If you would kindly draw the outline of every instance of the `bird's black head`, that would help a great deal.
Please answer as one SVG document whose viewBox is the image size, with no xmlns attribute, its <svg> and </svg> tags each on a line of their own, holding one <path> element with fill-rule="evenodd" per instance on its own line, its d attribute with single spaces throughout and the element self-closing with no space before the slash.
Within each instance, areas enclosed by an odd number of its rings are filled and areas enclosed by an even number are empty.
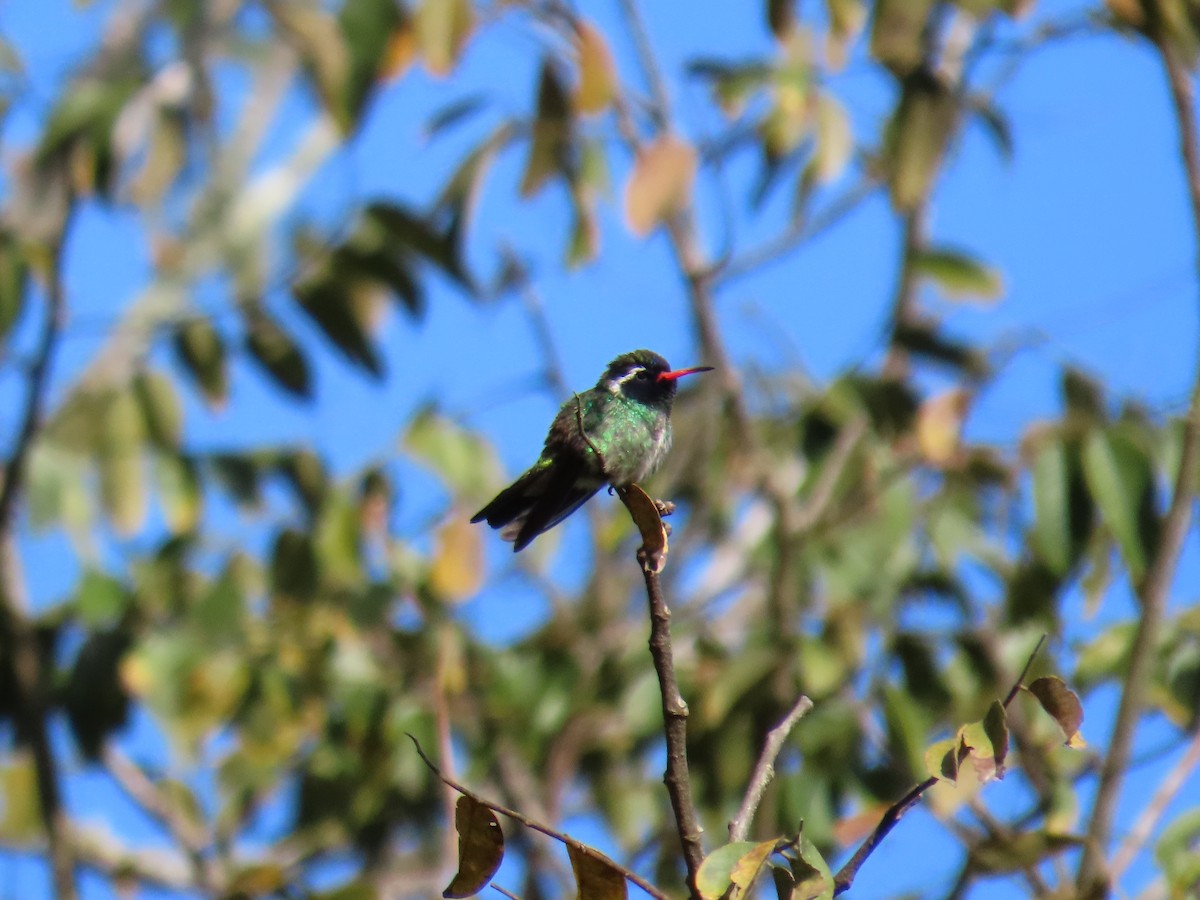
<svg viewBox="0 0 1200 900">
<path fill-rule="evenodd" d="M 642 349 L 623 354 L 611 361 L 596 387 L 614 393 L 618 393 L 645 403 L 669 403 L 677 391 L 677 379 L 685 375 L 711 370 L 711 367 L 696 367 L 672 371 L 663 356 L 648 350 Z"/>
</svg>

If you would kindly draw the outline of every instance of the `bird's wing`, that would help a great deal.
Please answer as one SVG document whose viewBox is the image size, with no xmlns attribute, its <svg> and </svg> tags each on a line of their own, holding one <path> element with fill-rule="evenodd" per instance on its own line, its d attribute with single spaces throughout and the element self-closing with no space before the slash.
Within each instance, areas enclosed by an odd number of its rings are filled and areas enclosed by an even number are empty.
<svg viewBox="0 0 1200 900">
<path fill-rule="evenodd" d="M 544 481 L 524 516 L 519 529 L 515 535 L 514 552 L 519 551 L 529 544 L 536 536 L 550 529 L 570 515 L 599 490 L 604 482 L 599 476 L 590 476 L 576 456 L 558 461 L 550 467 Z"/>
</svg>

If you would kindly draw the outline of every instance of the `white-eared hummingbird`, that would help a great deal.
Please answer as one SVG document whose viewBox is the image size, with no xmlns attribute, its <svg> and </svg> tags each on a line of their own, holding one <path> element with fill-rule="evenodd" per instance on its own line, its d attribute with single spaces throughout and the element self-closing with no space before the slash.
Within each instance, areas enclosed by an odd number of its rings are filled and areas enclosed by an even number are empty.
<svg viewBox="0 0 1200 900">
<path fill-rule="evenodd" d="M 556 415 L 537 462 L 472 518 L 472 522 L 486 521 L 490 527 L 501 529 L 501 537 L 514 542 L 514 551 L 520 551 L 538 535 L 557 525 L 607 484 L 622 488 L 649 476 L 662 461 L 671 444 L 671 411 L 679 377 L 711 370 L 711 366 L 671 370 L 665 358 L 644 348 L 624 354 L 611 361 L 595 386 L 567 400 Z"/>
</svg>

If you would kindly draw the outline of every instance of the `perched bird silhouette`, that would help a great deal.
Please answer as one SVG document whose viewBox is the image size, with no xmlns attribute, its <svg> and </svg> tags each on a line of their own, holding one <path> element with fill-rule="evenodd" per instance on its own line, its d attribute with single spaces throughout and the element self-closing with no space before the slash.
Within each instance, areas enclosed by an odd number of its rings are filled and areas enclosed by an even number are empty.
<svg viewBox="0 0 1200 900">
<path fill-rule="evenodd" d="M 711 370 L 711 366 L 671 370 L 664 357 L 644 349 L 623 354 L 611 361 L 596 385 L 565 402 L 553 421 L 538 460 L 471 519 L 472 523 L 486 521 L 489 526 L 501 529 L 501 538 L 514 542 L 514 551 L 523 550 L 531 541 L 570 515 L 607 483 L 620 488 L 647 478 L 660 464 L 671 444 L 671 412 L 679 377 Z"/>
</svg>

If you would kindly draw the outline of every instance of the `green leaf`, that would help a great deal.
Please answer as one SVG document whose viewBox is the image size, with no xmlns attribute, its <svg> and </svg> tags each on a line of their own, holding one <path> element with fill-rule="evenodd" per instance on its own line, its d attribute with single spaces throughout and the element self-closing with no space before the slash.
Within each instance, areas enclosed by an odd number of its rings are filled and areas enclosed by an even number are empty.
<svg viewBox="0 0 1200 900">
<path fill-rule="evenodd" d="M 1183 812 L 1162 831 L 1155 848 L 1155 857 L 1165 876 L 1169 886 L 1176 892 L 1173 896 L 1183 897 L 1193 895 L 1200 882 L 1200 856 L 1195 851 L 1200 842 L 1200 809 L 1193 808 Z"/>
<path fill-rule="evenodd" d="M 444 228 L 398 204 L 388 203 L 373 203 L 364 210 L 363 219 L 365 227 L 378 226 L 384 246 L 407 248 L 435 265 L 464 288 L 472 289 L 471 280 L 464 267 L 460 255 L 459 236 L 455 227 Z M 387 283 L 400 294 L 407 293 L 396 282 Z"/>
<path fill-rule="evenodd" d="M 833 900 L 835 884 L 834 876 L 827 862 L 814 843 L 806 834 L 802 832 L 795 846 L 782 854 L 788 861 L 796 884 L 792 894 L 792 900 Z"/>
<path fill-rule="evenodd" d="M 486 886 L 501 864 L 504 852 L 504 835 L 496 818 L 492 811 L 470 797 L 461 796 L 456 803 L 455 825 L 459 838 L 459 868 L 452 881 L 443 892 L 444 898 L 467 898 L 479 892 Z"/>
<path fill-rule="evenodd" d="M 926 770 L 930 776 L 955 783 L 958 777 L 960 757 L 959 753 L 960 747 L 960 739 L 956 736 L 938 741 L 928 747 L 924 758 Z"/>
<path fill-rule="evenodd" d="M 963 374 L 973 378 L 983 378 L 989 373 L 989 364 L 985 355 L 977 348 L 969 344 L 953 340 L 942 334 L 934 322 L 913 322 L 897 323 L 892 338 L 894 344 L 914 355 L 961 370 Z"/>
<path fill-rule="evenodd" d="M 224 341 L 207 318 L 192 318 L 178 327 L 174 335 L 174 346 L 178 360 L 199 388 L 209 406 L 215 409 L 224 406 L 228 397 L 228 374 L 227 359 Z"/>
<path fill-rule="evenodd" d="M 280 457 L 277 464 L 278 469 L 290 485 L 310 516 L 317 515 L 327 495 L 329 487 L 329 479 L 322 458 L 310 449 L 300 449 Z"/>
<path fill-rule="evenodd" d="M 75 601 L 81 620 L 89 629 L 101 629 L 113 627 L 117 624 L 129 606 L 130 600 L 127 590 L 121 582 L 93 568 L 87 568 L 84 573 L 77 591 Z"/>
<path fill-rule="evenodd" d="M 262 505 L 260 465 L 257 461 L 247 454 L 212 454 L 206 461 L 214 476 L 239 505 L 248 508 L 256 508 Z"/>
<path fill-rule="evenodd" d="M 405 451 L 437 473 L 449 487 L 472 502 L 484 502 L 502 479 L 500 464 L 492 447 L 483 439 L 444 417 L 432 409 L 426 408 L 413 418 L 402 440 L 402 446 Z"/>
<path fill-rule="evenodd" d="M 278 323 L 263 310 L 257 309 L 247 317 L 246 346 L 250 356 L 277 385 L 293 396 L 307 400 L 312 398 L 312 384 L 311 373 L 305 356 L 293 339 Z"/>
<path fill-rule="evenodd" d="M 732 873 L 742 859 L 759 848 L 760 844 L 750 841 L 742 841 L 724 845 L 706 856 L 697 872 L 696 881 L 697 888 L 703 900 L 720 900 L 730 888 L 732 884 Z M 773 849 L 775 843 L 771 841 L 768 846 Z"/>
<path fill-rule="evenodd" d="M 141 411 L 131 391 L 125 391 L 115 396 L 105 413 L 97 463 L 99 467 L 101 502 L 115 529 L 122 534 L 132 534 L 141 527 L 146 512 L 146 494 L 141 454 L 143 423 Z"/>
<path fill-rule="evenodd" d="M 1117 431 L 1096 429 L 1088 435 L 1083 448 L 1083 468 L 1087 485 L 1105 523 L 1115 538 L 1123 559 L 1135 584 L 1143 577 L 1157 541 L 1157 531 L 1145 521 L 1146 507 L 1153 509 L 1154 501 L 1153 473 L 1150 460 L 1139 448 Z"/>
<path fill-rule="evenodd" d="M 132 382 L 132 388 L 142 413 L 146 435 L 155 446 L 163 450 L 172 451 L 179 449 L 183 427 L 183 412 L 179 397 L 172 382 L 168 377 L 157 371 L 144 371 L 137 373 Z"/>
<path fill-rule="evenodd" d="M 914 272 L 933 281 L 947 298 L 956 299 L 976 297 L 987 300 L 998 298 L 1003 291 L 1003 281 L 998 271 L 981 263 L 978 259 L 960 250 L 947 247 L 931 247 L 916 252 L 911 261 Z"/>
<path fill-rule="evenodd" d="M 536 195 L 552 176 L 565 171 L 574 135 L 574 131 L 570 100 L 565 86 L 552 59 L 548 58 L 542 62 L 538 83 L 536 109 L 531 145 L 520 186 L 520 195 L 527 198 Z"/>
<path fill-rule="evenodd" d="M 353 290 L 354 284 L 348 284 L 345 272 L 327 271 L 293 284 L 293 294 L 302 309 L 346 359 L 377 379 L 383 379 L 384 365 L 368 333 L 368 308 L 371 304 L 370 298 Z"/>
<path fill-rule="evenodd" d="M 1135 622 L 1121 622 L 1110 627 L 1093 638 L 1078 651 L 1075 674 L 1072 680 L 1083 692 L 1104 681 L 1125 679 L 1137 626 Z"/>
<path fill-rule="evenodd" d="M 333 493 L 323 505 L 315 528 L 315 546 L 317 551 L 319 571 L 323 574 L 325 581 L 337 586 L 359 588 L 364 580 L 361 521 L 359 517 L 357 503 L 351 503 L 342 493 Z"/>
<path fill-rule="evenodd" d="M 244 640 L 245 632 L 246 599 L 237 571 L 237 555 L 230 559 L 220 574 L 199 597 L 191 609 L 190 619 L 200 635 L 210 644 L 223 647 L 236 646 Z"/>
<path fill-rule="evenodd" d="M 1068 367 L 1063 371 L 1061 387 L 1064 402 L 1070 418 L 1077 418 L 1087 422 L 1100 422 L 1106 420 L 1107 412 L 1103 386 L 1093 378 L 1077 369 Z"/>
<path fill-rule="evenodd" d="M 357 124 L 373 91 L 383 76 L 391 41 L 396 31 L 403 22 L 401 7 L 393 0 L 345 0 L 338 14 L 338 19 L 348 56 L 343 95 L 346 120 L 350 125 L 350 131 Z"/>
<path fill-rule="evenodd" d="M 199 522 L 203 501 L 203 494 L 197 465 L 191 457 L 179 454 L 164 453 L 157 456 L 155 463 L 159 492 L 159 501 L 168 527 L 173 534 L 189 534 L 195 530 Z"/>
<path fill-rule="evenodd" d="M 28 264 L 16 237 L 8 231 L 2 231 L 0 235 L 0 342 L 4 341 L 20 319 L 25 307 L 26 289 L 28 284 L 29 272 Z"/>
<path fill-rule="evenodd" d="M 901 99 L 885 131 L 883 154 L 892 202 L 895 208 L 902 212 L 911 211 L 929 195 L 941 165 L 942 158 L 957 121 L 957 100 L 953 91 L 937 76 L 918 68 L 905 81 Z M 906 0 L 887 0 L 889 6 L 913 6 Z M 923 5 L 927 0 L 918 0 Z"/>
<path fill-rule="evenodd" d="M 318 585 L 318 566 L 316 553 L 310 535 L 294 529 L 285 529 L 277 535 L 271 554 L 270 573 L 270 585 L 273 593 L 299 600 L 308 600 L 315 596 Z"/>
</svg>

